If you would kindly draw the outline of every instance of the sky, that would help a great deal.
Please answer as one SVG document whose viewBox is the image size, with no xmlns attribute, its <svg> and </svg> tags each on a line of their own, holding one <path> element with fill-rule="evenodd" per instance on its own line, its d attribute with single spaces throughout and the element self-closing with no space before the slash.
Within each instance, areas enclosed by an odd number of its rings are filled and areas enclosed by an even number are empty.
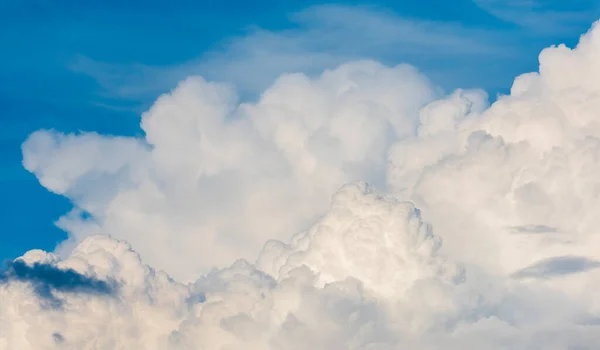
<svg viewBox="0 0 600 350">
<path fill-rule="evenodd" d="M 139 2 L 8 1 L 0 3 L 0 148 L 0 211 L 2 219 L 0 242 L 0 349 L 108 349 L 189 350 L 428 349 L 463 350 L 595 349 L 600 341 L 600 306 L 596 292 L 600 286 L 600 121 L 600 5 L 595 1 L 512 0 L 293 2 Z"/>
<path fill-rule="evenodd" d="M 217 3 L 198 1 L 178 1 L 176 7 L 161 1 L 146 1 L 143 6 L 129 1 L 67 1 L 51 2 L 37 1 L 3 1 L 0 5 L 0 39 L 4 53 L 0 58 L 1 168 L 0 190 L 4 225 L 0 239 L 0 257 L 13 258 L 24 252 L 33 241 L 38 248 L 50 249 L 67 235 L 52 224 L 71 206 L 69 201 L 45 191 L 21 165 L 21 144 L 34 130 L 51 128 L 65 132 L 88 131 L 118 135 L 140 135 L 139 116 L 158 95 L 168 91 L 186 76 L 199 74 L 209 79 L 234 83 L 246 99 L 252 100 L 282 72 L 316 72 L 351 59 L 370 58 L 389 64 L 410 63 L 423 71 L 437 84 L 446 89 L 480 87 L 492 96 L 509 91 L 512 76 L 535 69 L 540 48 L 557 43 L 573 44 L 600 12 L 595 1 L 514 1 L 472 0 L 446 1 L 354 1 L 325 3 L 310 1 L 222 1 Z"/>
<path fill-rule="evenodd" d="M 69 201 L 45 191 L 21 165 L 21 144 L 34 130 L 52 128 L 66 132 L 89 131 L 119 135 L 140 135 L 139 116 L 159 94 L 169 91 L 184 77 L 195 74 L 236 84 L 246 98 L 252 99 L 280 73 L 292 71 L 312 73 L 350 59 L 371 58 L 390 64 L 406 62 L 415 65 L 445 89 L 481 87 L 493 95 L 508 92 L 513 75 L 533 70 L 537 66 L 536 52 L 553 43 L 573 44 L 600 11 L 594 1 L 538 1 L 535 7 L 524 2 L 478 1 L 355 1 L 327 3 L 308 1 L 263 1 L 256 3 L 241 1 L 222 1 L 217 4 L 200 1 L 180 1 L 175 7 L 160 1 L 147 1 L 143 7 L 128 1 L 52 2 L 40 1 L 7 1 L 2 3 L 0 39 L 5 52 L 0 59 L 0 122 L 2 126 L 0 165 L 3 173 L 0 183 L 4 227 L 0 239 L 0 257 L 13 258 L 24 252 L 33 241 L 40 248 L 49 249 L 67 236 L 52 224 L 70 207 Z"/>
</svg>

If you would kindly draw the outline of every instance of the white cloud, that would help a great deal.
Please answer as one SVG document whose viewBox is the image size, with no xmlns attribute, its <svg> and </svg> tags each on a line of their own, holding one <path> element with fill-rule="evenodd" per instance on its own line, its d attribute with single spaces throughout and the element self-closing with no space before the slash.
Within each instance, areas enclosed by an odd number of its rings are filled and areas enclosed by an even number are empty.
<svg viewBox="0 0 600 350">
<path fill-rule="evenodd" d="M 448 235 L 446 247 L 462 257 L 478 264 L 490 264 L 506 273 L 526 266 L 538 260 L 556 255 L 577 255 L 598 256 L 592 247 L 598 242 L 594 229 L 596 225 L 596 157 L 599 133 L 596 110 L 599 100 L 592 98 L 598 91 L 597 78 L 598 30 L 594 29 L 583 38 L 577 49 L 571 50 L 563 46 L 546 49 L 540 54 L 540 73 L 523 75 L 516 79 L 512 89 L 512 95 L 502 98 L 480 116 L 456 123 L 451 129 L 458 130 L 449 136 L 445 134 L 423 136 L 398 144 L 391 154 L 390 181 L 406 186 L 408 176 L 416 182 L 409 195 L 423 211 L 434 226 L 444 227 L 444 236 Z M 528 225 L 540 225 L 553 228 L 555 232 L 547 234 L 513 235 L 510 228 Z M 433 147 L 444 150 L 431 157 L 421 157 L 421 162 L 409 168 L 404 166 L 409 151 L 432 152 Z M 462 243 L 475 240 L 478 251 Z"/>
<path fill-rule="evenodd" d="M 92 134 L 66 135 L 50 131 L 36 132 L 23 146 L 25 167 L 36 174 L 43 185 L 74 200 L 77 208 L 90 213 L 93 219 L 81 218 L 78 210 L 58 222 L 75 242 L 90 234 L 109 233 L 134 245 L 147 261 L 182 279 L 195 278 L 213 265 L 224 266 L 239 257 L 250 258 L 256 255 L 264 242 L 272 238 L 282 239 L 305 228 L 326 210 L 330 194 L 346 182 L 364 179 L 384 186 L 387 150 L 394 141 L 410 136 L 416 128 L 418 109 L 440 94 L 415 68 L 405 65 L 389 68 L 373 62 L 363 61 L 345 64 L 312 80 L 301 73 L 281 76 L 257 103 L 237 104 L 234 90 L 228 85 L 212 83 L 198 77 L 188 79 L 170 94 L 161 96 L 141 120 L 146 139 L 117 138 Z"/>
<path fill-rule="evenodd" d="M 410 65 L 389 67 L 370 61 L 351 62 L 312 78 L 302 74 L 284 74 L 253 103 L 238 103 L 234 88 L 195 77 L 182 82 L 174 92 L 161 96 L 142 118 L 145 139 L 37 132 L 23 146 L 24 164 L 50 190 L 73 199 L 76 210 L 59 221 L 71 237 L 59 250 L 62 260 L 44 251 L 30 251 L 23 259 L 30 264 L 39 261 L 95 278 L 120 281 L 119 293 L 111 296 L 53 291 L 63 302 L 63 308 L 43 308 L 28 280 L 0 279 L 0 346 L 19 349 L 83 348 L 206 349 L 517 349 L 592 349 L 598 345 L 600 308 L 595 292 L 600 285 L 599 225 L 600 93 L 600 26 L 595 25 L 574 50 L 561 46 L 549 48 L 540 53 L 540 71 L 516 77 L 511 93 L 489 106 L 484 91 L 458 90 L 446 97 Z M 103 233 L 131 243 L 148 263 L 184 282 L 196 281 L 186 286 L 143 264 L 127 244 L 95 233 Z M 377 184 L 377 191 L 358 180 Z"/>
<path fill-rule="evenodd" d="M 84 275 L 120 281 L 118 293 L 110 295 L 54 292 L 64 302 L 60 309 L 44 308 L 26 280 L 0 284 L 2 326 L 0 330 L 0 344 L 9 349 L 42 349 L 65 348 L 90 349 L 129 348 L 160 349 L 320 349 L 341 348 L 386 350 L 408 347 L 414 349 L 527 349 L 538 347 L 559 349 L 594 344 L 598 339 L 598 326 L 592 322 L 597 313 L 589 309 L 590 295 L 583 299 L 577 294 L 563 294 L 541 284 L 515 283 L 474 269 L 467 271 L 439 254 L 439 240 L 421 219 L 413 204 L 378 194 L 362 183 L 345 186 L 335 194 L 330 212 L 305 233 L 296 236 L 289 245 L 279 242 L 270 243 L 262 253 L 259 266 L 278 270 L 269 275 L 242 259 L 229 267 L 206 275 L 193 284 L 185 286 L 142 264 L 138 255 L 126 244 L 104 236 L 87 237 L 64 261 L 42 251 L 31 251 L 22 258 L 28 265 L 37 262 L 56 265 L 60 269 L 70 268 Z"/>
</svg>

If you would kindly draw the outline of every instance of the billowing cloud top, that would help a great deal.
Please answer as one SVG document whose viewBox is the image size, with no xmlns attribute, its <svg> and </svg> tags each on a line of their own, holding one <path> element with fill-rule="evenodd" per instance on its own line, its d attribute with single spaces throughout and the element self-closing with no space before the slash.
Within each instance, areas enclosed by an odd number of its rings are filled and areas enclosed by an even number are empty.
<svg viewBox="0 0 600 350">
<path fill-rule="evenodd" d="M 76 207 L 58 222 L 70 235 L 54 254 L 34 250 L 17 260 L 20 268 L 30 269 L 27 278 L 4 278 L 0 286 L 0 349 L 382 349 L 595 349 L 600 342 L 600 305 L 594 292 L 600 285 L 599 219 L 600 199 L 600 27 L 595 25 L 574 50 L 558 45 L 540 53 L 540 70 L 516 78 L 510 93 L 489 106 L 486 93 L 473 89 L 444 95 L 412 66 L 389 67 L 366 61 L 348 63 L 312 79 L 300 74 L 283 75 L 253 103 L 238 103 L 232 87 L 193 76 L 162 97 L 142 117 L 143 139 L 84 134 L 66 135 L 51 131 L 37 131 L 23 144 L 24 164 L 48 190 L 71 198 Z M 32 272 L 44 265 L 59 277 L 66 273 L 86 288 L 60 288 Z M 61 304 L 60 308 L 46 308 L 36 285 L 42 281 Z M 103 281 L 118 281 L 111 293 L 97 293 Z"/>
</svg>

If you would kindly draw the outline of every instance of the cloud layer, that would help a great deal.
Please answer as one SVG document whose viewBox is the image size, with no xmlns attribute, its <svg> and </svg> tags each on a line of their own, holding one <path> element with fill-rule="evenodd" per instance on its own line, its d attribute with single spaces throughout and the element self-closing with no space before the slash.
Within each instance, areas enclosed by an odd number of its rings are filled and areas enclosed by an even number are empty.
<svg viewBox="0 0 600 350">
<path fill-rule="evenodd" d="M 30 268 L 45 266 L 99 281 L 120 281 L 113 297 L 55 289 L 53 295 L 63 301 L 61 308 L 49 309 L 37 301 L 35 287 L 26 281 L 11 278 L 0 287 L 0 348 L 17 349 L 316 349 L 593 349 L 600 340 L 600 306 L 594 292 L 600 285 L 598 237 L 600 133 L 600 27 L 594 25 L 575 49 L 554 46 L 540 53 L 540 71 L 516 77 L 510 93 L 489 106 L 483 90 L 458 90 L 446 96 L 411 65 L 388 67 L 372 61 L 348 62 L 313 79 L 301 74 L 284 74 L 254 102 L 239 103 L 233 87 L 192 76 L 158 99 L 142 117 L 143 139 L 86 134 L 66 135 L 53 131 L 37 131 L 23 144 L 24 164 L 48 190 L 72 199 L 76 207 L 57 222 L 71 237 L 53 253 L 30 251 L 20 261 Z"/>
</svg>

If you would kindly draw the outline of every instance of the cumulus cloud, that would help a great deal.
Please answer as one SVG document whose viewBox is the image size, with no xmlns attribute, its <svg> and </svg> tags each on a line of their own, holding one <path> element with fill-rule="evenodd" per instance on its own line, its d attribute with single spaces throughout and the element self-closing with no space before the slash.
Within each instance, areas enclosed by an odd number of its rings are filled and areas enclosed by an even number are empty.
<svg viewBox="0 0 600 350">
<path fill-rule="evenodd" d="M 192 284 L 184 285 L 145 265 L 128 244 L 105 236 L 89 236 L 64 260 L 40 251 L 29 252 L 23 259 L 33 264 L 50 260 L 89 275 L 122 280 L 118 298 L 103 298 L 96 294 L 58 292 L 64 300 L 61 310 L 43 308 L 29 299 L 32 293 L 27 285 L 15 282 L 0 285 L 2 325 L 0 332 L 0 344 L 9 349 L 51 349 L 57 347 L 85 349 L 133 348 L 156 349 L 394 349 L 403 348 L 428 349 L 528 349 L 534 346 L 564 348 L 581 344 L 594 344 L 598 339 L 598 325 L 592 321 L 598 314 L 589 314 L 588 305 L 546 286 L 514 284 L 510 281 L 475 270 L 471 271 L 439 254 L 441 242 L 412 203 L 379 194 L 365 183 L 345 185 L 334 195 L 330 211 L 307 231 L 296 235 L 290 243 L 274 242 L 267 244 L 256 265 L 241 259 L 228 267 L 208 273 Z M 549 333 L 554 335 L 551 342 L 545 337 Z"/>
<path fill-rule="evenodd" d="M 445 95 L 413 67 L 402 65 L 391 67 L 369 61 L 351 62 L 312 78 L 302 74 L 283 74 L 255 103 L 239 103 L 233 87 L 193 76 L 162 97 L 141 117 L 145 138 L 123 138 L 93 134 L 67 135 L 52 131 L 35 132 L 23 145 L 24 165 L 51 191 L 71 198 L 76 208 L 57 222 L 70 236 L 54 253 L 31 251 L 19 260 L 30 266 L 54 266 L 83 280 L 120 281 L 117 297 L 55 289 L 53 294 L 62 300 L 62 308 L 51 309 L 31 301 L 37 296 L 34 285 L 10 278 L 0 286 L 0 348 L 29 349 L 75 348 L 80 349 L 406 349 L 594 349 L 600 340 L 600 305 L 594 292 L 600 287 L 598 219 L 599 201 L 600 111 L 600 27 L 594 25 L 574 50 L 561 45 L 541 52 L 539 71 L 516 77 L 510 94 L 489 105 L 483 90 L 459 90 Z"/>
<path fill-rule="evenodd" d="M 56 255 L 37 250 L 28 252 L 20 259 L 30 266 L 53 264 L 58 270 L 78 275 L 80 280 L 120 281 L 117 293 L 110 294 L 78 292 L 63 288 L 55 288 L 52 294 L 61 301 L 61 308 L 48 308 L 42 303 L 37 302 L 36 291 L 31 284 L 15 280 L 0 285 L 0 292 L 3 302 L 0 307 L 0 349 L 54 349 L 58 348 L 87 349 L 139 348 L 148 349 L 165 349 L 160 336 L 164 334 L 161 330 L 176 327 L 178 314 L 185 312 L 187 288 L 175 282 L 164 273 L 156 271 L 142 264 L 139 255 L 131 250 L 129 245 L 104 236 L 93 236 L 78 245 L 67 259 L 61 260 Z"/>
<path fill-rule="evenodd" d="M 59 226 L 69 232 L 70 241 L 64 245 L 65 251 L 90 234 L 107 233 L 132 243 L 150 264 L 164 269 L 175 277 L 190 281 L 214 266 L 223 267 L 238 258 L 253 258 L 267 239 L 286 239 L 291 234 L 305 229 L 326 210 L 331 194 L 345 182 L 363 180 L 384 186 L 388 147 L 399 139 L 409 137 L 418 125 L 418 109 L 440 95 L 439 91 L 413 67 L 406 65 L 387 67 L 371 61 L 361 61 L 343 65 L 313 80 L 302 74 L 285 74 L 255 103 L 238 103 L 235 92 L 230 85 L 208 82 L 198 76 L 188 79 L 172 92 L 160 97 L 151 109 L 141 117 L 145 139 L 104 136 L 95 134 L 67 135 L 52 131 L 37 131 L 23 144 L 24 166 L 38 176 L 40 183 L 53 192 L 65 195 L 76 203 L 76 210 L 59 220 Z"/>
</svg>

